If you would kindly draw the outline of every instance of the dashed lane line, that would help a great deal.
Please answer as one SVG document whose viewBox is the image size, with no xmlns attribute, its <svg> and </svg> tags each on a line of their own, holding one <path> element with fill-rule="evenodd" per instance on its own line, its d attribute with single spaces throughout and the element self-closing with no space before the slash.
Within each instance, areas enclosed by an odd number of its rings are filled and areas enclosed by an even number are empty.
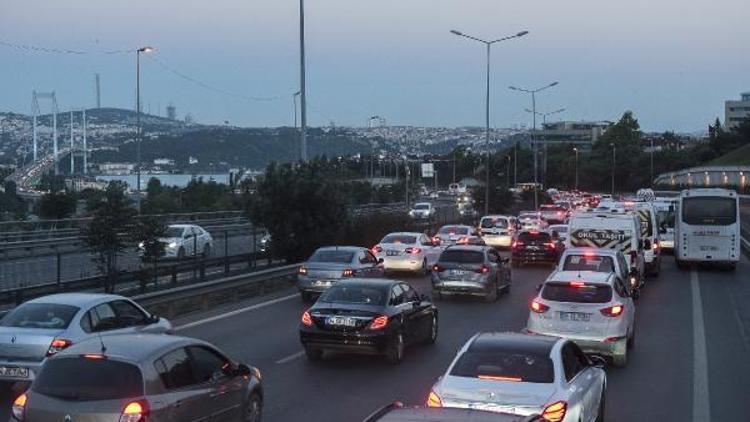
<svg viewBox="0 0 750 422">
<path fill-rule="evenodd" d="M 691 279 L 693 324 L 693 397 L 692 418 L 693 422 L 705 422 L 711 420 L 709 389 L 708 364 L 705 331 L 702 303 L 698 274 L 696 269 L 691 269 Z"/>
<path fill-rule="evenodd" d="M 191 328 L 237 315 L 259 309 L 295 298 L 299 298 L 299 294 L 293 294 L 270 300 L 246 307 L 210 317 L 198 320 L 175 327 L 174 330 L 179 331 Z"/>
</svg>

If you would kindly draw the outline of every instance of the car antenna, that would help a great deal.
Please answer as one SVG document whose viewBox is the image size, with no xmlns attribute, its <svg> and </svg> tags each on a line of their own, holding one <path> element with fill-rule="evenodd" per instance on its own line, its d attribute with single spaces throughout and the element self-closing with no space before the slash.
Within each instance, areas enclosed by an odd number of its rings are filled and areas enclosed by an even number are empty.
<svg viewBox="0 0 750 422">
<path fill-rule="evenodd" d="M 106 354 L 107 348 L 104 343 L 103 340 L 101 333 L 100 331 L 98 336 L 100 341 L 101 349 L 101 353 L 102 355 Z"/>
</svg>

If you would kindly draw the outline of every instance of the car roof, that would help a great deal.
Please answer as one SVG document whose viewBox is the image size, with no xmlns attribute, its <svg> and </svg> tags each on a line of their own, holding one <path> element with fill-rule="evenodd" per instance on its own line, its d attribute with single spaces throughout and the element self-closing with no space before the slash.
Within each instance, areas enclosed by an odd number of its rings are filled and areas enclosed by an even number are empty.
<svg viewBox="0 0 750 422">
<path fill-rule="evenodd" d="M 171 224 L 167 226 L 171 228 L 187 228 L 195 226 L 196 225 L 188 224 Z"/>
<path fill-rule="evenodd" d="M 94 304 L 109 301 L 127 299 L 118 295 L 92 293 L 61 293 L 38 297 L 25 303 L 34 303 L 57 304 L 68 305 L 80 307 L 85 307 Z"/>
<path fill-rule="evenodd" d="M 487 351 L 491 352 L 499 349 L 498 348 L 514 350 L 514 351 L 545 355 L 549 355 L 556 344 L 563 339 L 557 337 L 509 332 L 484 332 L 476 335 L 467 350 L 470 351 Z"/>
<path fill-rule="evenodd" d="M 441 229 L 448 227 L 454 227 L 467 228 L 472 229 L 473 227 L 468 225 L 460 224 L 447 224 L 442 226 L 441 226 L 440 230 Z"/>
<path fill-rule="evenodd" d="M 384 237 L 384 238 L 388 236 L 417 236 L 417 237 L 422 235 L 425 233 L 415 232 L 391 232 L 382 237 Z"/>
<path fill-rule="evenodd" d="M 594 253 L 596 255 L 617 256 L 621 251 L 614 249 L 604 248 L 582 247 L 572 247 L 570 248 L 566 248 L 564 252 L 565 255 L 581 255 Z"/>
<path fill-rule="evenodd" d="M 515 218 L 515 217 L 507 215 L 485 215 L 487 216 L 483 216 L 482 219 L 489 218 L 496 218 L 494 219 L 501 218 L 507 218 L 505 219 L 511 218 Z"/>
<path fill-rule="evenodd" d="M 325 247 L 320 247 L 315 251 L 322 251 L 335 250 L 346 251 L 357 252 L 362 250 L 366 248 L 355 246 L 323 246 Z"/>
<path fill-rule="evenodd" d="M 158 357 L 171 350 L 189 345 L 208 345 L 208 343 L 196 339 L 178 336 L 161 334 L 116 334 L 91 337 L 72 346 L 58 353 L 55 357 L 71 356 L 85 354 L 102 354 L 102 345 L 107 349 L 103 354 L 106 356 L 136 363 L 140 363 Z"/>
<path fill-rule="evenodd" d="M 608 284 L 613 276 L 614 273 L 585 271 L 554 271 L 545 282 L 563 282 L 580 281 L 582 280 L 589 283 L 597 283 Z"/>
</svg>

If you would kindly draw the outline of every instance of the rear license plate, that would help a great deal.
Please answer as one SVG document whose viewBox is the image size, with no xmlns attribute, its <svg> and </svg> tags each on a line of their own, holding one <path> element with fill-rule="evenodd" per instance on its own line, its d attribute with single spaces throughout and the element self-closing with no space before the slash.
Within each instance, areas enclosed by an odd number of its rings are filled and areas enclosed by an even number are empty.
<svg viewBox="0 0 750 422">
<path fill-rule="evenodd" d="M 331 282 L 330 281 L 322 280 L 316 280 L 314 283 L 314 285 L 319 286 L 330 286 L 331 284 Z"/>
<path fill-rule="evenodd" d="M 346 317 L 328 317 L 326 321 L 328 325 L 338 326 L 351 327 L 356 327 L 356 321 L 354 318 Z"/>
<path fill-rule="evenodd" d="M 8 366 L 0 366 L 0 377 L 19 378 L 28 378 L 28 368 Z"/>
<path fill-rule="evenodd" d="M 387 256 L 398 256 L 400 253 L 400 251 L 394 250 L 387 250 L 386 253 Z"/>
<path fill-rule="evenodd" d="M 590 321 L 590 314 L 586 313 L 574 312 L 559 312 L 560 317 L 561 321 L 587 322 Z"/>
<path fill-rule="evenodd" d="M 526 248 L 527 250 L 531 250 L 536 251 L 540 249 L 538 246 L 527 246 Z"/>
<path fill-rule="evenodd" d="M 456 269 L 450 271 L 452 275 L 461 276 L 465 274 L 464 270 L 460 270 Z"/>
</svg>

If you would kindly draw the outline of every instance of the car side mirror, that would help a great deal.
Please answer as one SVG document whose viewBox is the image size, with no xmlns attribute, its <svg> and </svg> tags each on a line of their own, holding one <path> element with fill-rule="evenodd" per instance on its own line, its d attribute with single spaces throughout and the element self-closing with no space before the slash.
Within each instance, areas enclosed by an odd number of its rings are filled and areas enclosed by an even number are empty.
<svg viewBox="0 0 750 422">
<path fill-rule="evenodd" d="M 607 364 L 605 359 L 601 356 L 597 355 L 588 355 L 589 360 L 591 364 L 591 366 L 601 369 L 605 369 Z"/>
<path fill-rule="evenodd" d="M 159 322 L 160 322 L 161 318 L 158 315 L 152 314 L 147 319 L 148 324 L 155 324 Z"/>
<path fill-rule="evenodd" d="M 243 363 L 239 363 L 233 371 L 233 375 L 238 376 L 248 376 L 252 374 L 252 372 L 251 368 L 247 365 Z"/>
</svg>

